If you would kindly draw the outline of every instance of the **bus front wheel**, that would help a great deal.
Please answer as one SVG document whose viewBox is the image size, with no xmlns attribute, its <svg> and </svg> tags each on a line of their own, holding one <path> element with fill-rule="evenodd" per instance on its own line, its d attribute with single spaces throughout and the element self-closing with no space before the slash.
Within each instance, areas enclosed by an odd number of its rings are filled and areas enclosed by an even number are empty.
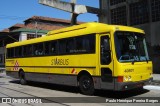
<svg viewBox="0 0 160 106">
<path fill-rule="evenodd" d="M 20 71 L 19 76 L 20 77 L 20 81 L 21 85 L 26 85 L 27 82 L 25 78 L 25 73 L 22 71 Z"/>
<path fill-rule="evenodd" d="M 91 77 L 87 75 L 82 75 L 79 80 L 79 87 L 82 93 L 86 95 L 93 95 L 94 93 L 94 85 L 93 81 Z"/>
</svg>

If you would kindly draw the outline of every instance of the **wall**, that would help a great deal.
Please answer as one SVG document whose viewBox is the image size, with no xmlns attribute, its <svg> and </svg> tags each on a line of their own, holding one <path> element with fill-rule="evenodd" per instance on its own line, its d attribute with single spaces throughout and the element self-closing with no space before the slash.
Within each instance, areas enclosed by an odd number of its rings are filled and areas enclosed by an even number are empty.
<svg viewBox="0 0 160 106">
<path fill-rule="evenodd" d="M 19 37 L 19 41 L 22 41 L 27 39 L 27 35 L 28 34 L 24 33 L 21 32 Z"/>
</svg>

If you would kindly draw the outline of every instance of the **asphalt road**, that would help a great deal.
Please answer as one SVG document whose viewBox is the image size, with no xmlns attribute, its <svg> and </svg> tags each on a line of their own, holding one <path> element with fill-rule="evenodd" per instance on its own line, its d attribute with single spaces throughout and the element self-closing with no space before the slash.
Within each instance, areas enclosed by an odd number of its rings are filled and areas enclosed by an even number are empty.
<svg viewBox="0 0 160 106">
<path fill-rule="evenodd" d="M 94 96 L 87 96 L 80 93 L 78 88 L 74 87 L 58 85 L 42 83 L 34 82 L 30 82 L 26 85 L 23 85 L 19 84 L 19 80 L 11 78 L 7 76 L 6 77 L 4 73 L 0 73 L 0 106 L 83 106 L 110 106 L 114 106 L 118 105 L 122 106 L 135 105 L 140 105 L 149 106 L 151 105 L 156 106 L 160 106 L 160 86 L 156 85 L 149 85 L 144 87 L 144 89 L 137 89 L 129 91 L 122 92 L 118 92 L 103 90 L 97 90 Z M 159 103 L 151 103 L 153 102 L 159 102 Z M 131 102 L 132 103 L 127 103 L 127 102 Z"/>
</svg>

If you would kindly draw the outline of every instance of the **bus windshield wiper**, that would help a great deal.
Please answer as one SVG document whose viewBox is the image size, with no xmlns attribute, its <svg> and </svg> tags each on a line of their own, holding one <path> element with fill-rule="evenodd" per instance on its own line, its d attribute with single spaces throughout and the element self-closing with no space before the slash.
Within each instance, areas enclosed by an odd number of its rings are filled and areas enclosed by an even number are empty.
<svg viewBox="0 0 160 106">
<path fill-rule="evenodd" d="M 135 61 L 133 58 L 132 65 L 134 65 Z"/>
<path fill-rule="evenodd" d="M 148 62 L 148 60 L 146 56 L 145 57 L 147 64 Z"/>
<path fill-rule="evenodd" d="M 135 58 L 134 57 L 131 53 L 129 55 L 131 61 L 132 59 L 132 61 L 133 66 L 135 62 Z"/>
</svg>

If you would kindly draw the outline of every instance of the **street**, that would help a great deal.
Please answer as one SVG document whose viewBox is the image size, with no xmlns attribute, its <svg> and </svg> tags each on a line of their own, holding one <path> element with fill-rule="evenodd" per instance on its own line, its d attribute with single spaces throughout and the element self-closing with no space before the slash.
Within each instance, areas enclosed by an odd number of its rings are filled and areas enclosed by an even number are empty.
<svg viewBox="0 0 160 106">
<path fill-rule="evenodd" d="M 117 92 L 104 90 L 97 90 L 94 96 L 87 96 L 80 93 L 79 94 L 79 89 L 75 87 L 66 86 L 50 84 L 35 82 L 30 82 L 26 85 L 23 85 L 19 84 L 19 80 L 6 76 L 4 73 L 0 73 L 0 106 L 49 106 L 53 105 L 60 106 L 78 106 L 84 105 L 87 106 L 112 106 L 119 105 L 123 106 L 137 104 L 139 105 L 139 103 L 123 103 L 124 101 L 121 103 L 115 103 L 115 100 L 118 100 L 120 102 L 119 100 L 123 100 L 131 98 L 143 100 L 142 99 L 150 98 L 155 99 L 157 100 L 149 102 L 156 102 L 154 103 L 141 103 L 141 105 L 150 105 L 159 106 L 160 103 L 156 103 L 158 98 L 152 98 L 155 97 L 160 97 L 160 90 L 158 85 L 153 85 L 145 86 L 144 89 L 138 89 L 130 91 L 121 92 Z M 7 101 L 2 101 L 2 97 L 5 98 L 12 98 L 12 102 L 3 103 Z M 21 101 L 16 101 L 15 99 L 20 100 L 21 98 Z"/>
</svg>

